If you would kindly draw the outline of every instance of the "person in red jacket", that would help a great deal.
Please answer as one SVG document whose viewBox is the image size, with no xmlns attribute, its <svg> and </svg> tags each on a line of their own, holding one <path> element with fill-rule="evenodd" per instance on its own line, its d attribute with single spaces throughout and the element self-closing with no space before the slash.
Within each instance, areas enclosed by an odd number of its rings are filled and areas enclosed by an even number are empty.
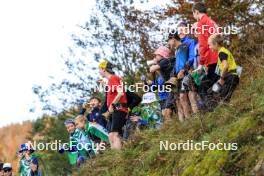
<svg viewBox="0 0 264 176">
<path fill-rule="evenodd" d="M 210 49 L 208 44 L 208 40 L 210 36 L 216 33 L 219 33 L 219 29 L 217 25 L 211 18 L 207 16 L 207 8 L 204 3 L 200 2 L 198 2 L 194 4 L 192 9 L 194 18 L 197 20 L 197 30 L 199 47 L 200 55 L 200 64 L 201 66 L 205 66 L 208 70 L 208 77 L 207 75 L 208 81 L 209 79 L 212 85 L 217 79 L 217 75 L 215 74 L 215 70 L 217 65 L 217 61 L 218 57 L 216 52 Z"/>
<path fill-rule="evenodd" d="M 122 146 L 121 144 L 121 140 L 120 135 L 122 135 L 122 129 L 125 124 L 126 124 L 126 117 L 128 112 L 127 99 L 121 79 L 117 76 L 115 74 L 112 69 L 113 65 L 108 61 L 104 61 L 100 63 L 99 68 L 100 75 L 104 78 L 108 79 L 108 83 L 106 91 L 107 95 L 106 94 L 107 100 L 107 105 L 108 111 L 111 115 L 110 122 L 111 125 L 109 135 L 109 139 L 111 146 L 112 149 L 115 149 L 120 150 Z"/>
</svg>

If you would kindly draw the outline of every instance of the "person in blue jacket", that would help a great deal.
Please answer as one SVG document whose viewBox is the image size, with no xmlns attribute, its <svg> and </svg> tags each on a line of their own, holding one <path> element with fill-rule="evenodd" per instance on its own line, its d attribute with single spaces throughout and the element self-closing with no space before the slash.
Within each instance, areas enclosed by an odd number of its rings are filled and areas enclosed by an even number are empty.
<svg viewBox="0 0 264 176">
<path fill-rule="evenodd" d="M 188 30 L 188 24 L 185 22 L 181 22 L 178 27 L 179 36 L 183 45 L 184 43 L 188 48 L 188 56 L 186 67 L 189 71 L 190 74 L 195 68 L 194 68 L 196 64 L 195 65 L 197 54 L 196 55 L 197 45 L 197 41 L 189 36 L 190 30 L 189 28 Z M 193 86 L 189 88 L 188 96 L 190 101 L 192 111 L 194 114 L 198 113 L 197 96 L 197 92 Z"/>
<path fill-rule="evenodd" d="M 171 33 L 169 34 L 168 43 L 169 44 L 171 49 L 176 49 L 175 51 L 175 55 L 176 59 L 174 69 L 175 74 L 178 80 L 178 89 L 179 95 L 176 101 L 178 113 L 179 120 L 182 121 L 190 117 L 190 107 L 189 103 L 188 94 L 189 90 L 188 85 L 184 84 L 186 83 L 185 79 L 188 78 L 188 70 L 187 66 L 188 60 L 188 47 L 187 45 L 182 43 L 177 31 L 176 33 Z"/>
<path fill-rule="evenodd" d="M 188 49 L 188 65 L 191 70 L 193 67 L 194 61 L 196 56 L 195 52 L 195 48 L 197 44 L 197 41 L 189 36 L 189 32 L 187 31 L 189 31 L 187 23 L 183 22 L 181 22 L 178 27 L 178 31 L 179 37 L 181 40 L 182 44 L 183 44 L 187 45 Z"/>
</svg>

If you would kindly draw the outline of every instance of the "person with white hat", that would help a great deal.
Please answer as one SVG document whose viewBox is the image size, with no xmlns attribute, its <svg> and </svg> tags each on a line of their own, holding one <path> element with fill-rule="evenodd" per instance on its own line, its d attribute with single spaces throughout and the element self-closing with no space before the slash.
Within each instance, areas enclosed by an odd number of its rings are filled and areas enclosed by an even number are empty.
<svg viewBox="0 0 264 176">
<path fill-rule="evenodd" d="M 4 176 L 12 176 L 12 167 L 11 163 L 4 163 L 3 168 Z"/>
<path fill-rule="evenodd" d="M 130 121 L 135 122 L 139 123 L 138 124 L 153 128 L 157 128 L 160 127 L 161 123 L 161 109 L 157 99 L 155 93 L 150 92 L 144 94 L 141 102 L 142 106 L 141 107 L 137 107 L 132 110 L 132 116 L 130 116 Z"/>
</svg>

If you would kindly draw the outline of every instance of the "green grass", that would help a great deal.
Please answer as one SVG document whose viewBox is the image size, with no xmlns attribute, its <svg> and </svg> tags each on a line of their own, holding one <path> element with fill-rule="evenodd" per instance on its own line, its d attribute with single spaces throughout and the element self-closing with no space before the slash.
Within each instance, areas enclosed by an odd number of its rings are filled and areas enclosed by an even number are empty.
<svg viewBox="0 0 264 176">
<path fill-rule="evenodd" d="M 133 138 L 125 143 L 122 151 L 107 151 L 88 162 L 84 166 L 80 171 L 80 175 L 106 175 L 121 176 L 125 175 L 136 176 L 145 176 L 149 175 L 154 176 L 178 175 L 189 176 L 196 176 L 210 175 L 214 176 L 221 175 L 250 175 L 257 162 L 264 158 L 264 79 L 260 76 L 264 74 L 258 74 L 260 78 L 248 79 L 241 84 L 235 93 L 230 104 L 223 104 L 218 106 L 214 112 L 202 114 L 200 119 L 192 119 L 182 123 L 175 119 L 169 124 L 165 124 L 161 130 L 148 130 L 136 133 Z M 160 141 L 167 141 L 172 142 L 177 142 L 191 140 L 196 142 L 203 141 L 208 141 L 216 143 L 219 141 L 226 143 L 238 143 L 238 150 L 231 151 L 207 150 L 199 150 L 182 151 L 184 150 L 166 151 L 160 150 Z"/>
</svg>

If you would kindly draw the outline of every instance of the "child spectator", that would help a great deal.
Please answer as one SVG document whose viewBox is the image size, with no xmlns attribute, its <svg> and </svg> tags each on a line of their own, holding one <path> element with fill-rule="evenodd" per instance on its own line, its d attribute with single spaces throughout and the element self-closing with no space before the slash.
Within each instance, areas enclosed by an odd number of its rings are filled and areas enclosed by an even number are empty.
<svg viewBox="0 0 264 176">
<path fill-rule="evenodd" d="M 223 38 L 221 34 L 215 34 L 209 37 L 209 47 L 215 51 L 218 52 L 218 63 L 220 78 L 217 82 L 221 85 L 220 95 L 223 100 L 225 101 L 229 101 L 232 95 L 232 94 L 236 87 L 239 83 L 239 78 L 237 72 L 237 65 L 231 52 L 223 46 Z"/>
<path fill-rule="evenodd" d="M 101 99 L 100 99 L 97 97 L 93 97 L 91 98 L 89 103 L 83 105 L 83 107 L 80 112 L 79 114 L 82 115 L 84 115 L 87 109 L 90 110 L 90 113 L 86 116 L 88 120 L 88 121 L 93 122 L 95 122 L 99 124 L 105 128 L 106 128 L 107 122 L 103 116 L 102 115 L 100 110 L 101 106 Z"/>
<path fill-rule="evenodd" d="M 12 176 L 12 167 L 11 163 L 6 163 L 4 164 L 3 165 L 3 170 L 4 174 L 2 175 L 7 176 Z"/>
<path fill-rule="evenodd" d="M 178 82 L 178 86 L 179 98 L 177 98 L 177 108 L 178 112 L 179 120 L 182 121 L 185 119 L 190 117 L 190 108 L 188 96 L 188 87 L 183 84 L 183 78 L 185 78 L 188 74 L 188 70 L 186 70 L 186 64 L 188 60 L 188 47 L 184 44 L 181 43 L 181 40 L 177 32 L 173 33 L 169 33 L 168 43 L 170 46 L 170 48 L 176 48 L 175 54 L 176 60 L 175 64 L 174 71 L 177 76 Z"/>
<path fill-rule="evenodd" d="M 128 112 L 127 97 L 124 90 L 123 84 L 121 80 L 118 76 L 116 76 L 113 70 L 113 66 L 110 62 L 106 61 L 104 61 L 99 64 L 99 70 L 100 74 L 103 78 L 107 78 L 108 80 L 107 88 L 108 88 L 106 96 L 107 98 L 107 105 L 108 111 L 111 115 L 111 118 L 109 119 L 110 129 L 109 138 L 112 150 L 113 149 L 115 149 L 120 150 L 122 146 L 121 141 L 121 137 L 123 133 L 123 127 L 126 123 L 126 119 Z"/>
<path fill-rule="evenodd" d="M 161 112 L 160 106 L 156 98 L 156 97 L 155 93 L 149 92 L 150 93 L 146 93 L 143 95 L 143 99 L 141 103 L 143 105 L 140 107 L 135 107 L 132 111 L 130 119 L 133 122 L 135 122 L 141 125 L 143 125 L 152 128 L 156 128 L 160 127 L 161 123 Z M 133 115 L 134 114 L 136 115 Z"/>
<path fill-rule="evenodd" d="M 95 136 L 101 140 L 99 141 L 109 142 L 108 133 L 106 129 L 99 124 L 95 122 L 86 121 L 88 120 L 82 115 L 78 115 L 75 119 L 75 121 L 76 127 L 84 131 L 87 136 L 88 137 Z"/>
<path fill-rule="evenodd" d="M 173 68 L 173 65 L 171 64 L 171 60 L 169 59 L 170 55 L 170 51 L 167 47 L 163 46 L 160 46 L 155 52 L 155 57 L 153 61 L 155 64 L 150 67 L 150 73 L 160 73 L 158 77 L 152 84 L 153 85 L 157 85 L 161 88 L 158 89 L 158 93 L 160 98 L 160 102 L 163 116 L 165 121 L 167 120 L 171 120 L 172 112 L 174 105 L 173 101 L 169 95 L 169 92 L 166 92 L 165 89 L 164 83 L 170 79 L 171 72 Z"/>
<path fill-rule="evenodd" d="M 69 160 L 71 165 L 75 165 L 80 166 L 85 160 L 89 159 L 95 155 L 96 151 L 95 152 L 95 147 L 93 143 L 85 134 L 85 133 L 77 128 L 73 119 L 67 119 L 64 123 L 67 130 L 70 136 L 69 137 L 70 140 L 68 148 L 63 148 L 65 149 L 59 152 L 64 152 L 64 150 L 66 150 L 68 155 Z"/>
</svg>

